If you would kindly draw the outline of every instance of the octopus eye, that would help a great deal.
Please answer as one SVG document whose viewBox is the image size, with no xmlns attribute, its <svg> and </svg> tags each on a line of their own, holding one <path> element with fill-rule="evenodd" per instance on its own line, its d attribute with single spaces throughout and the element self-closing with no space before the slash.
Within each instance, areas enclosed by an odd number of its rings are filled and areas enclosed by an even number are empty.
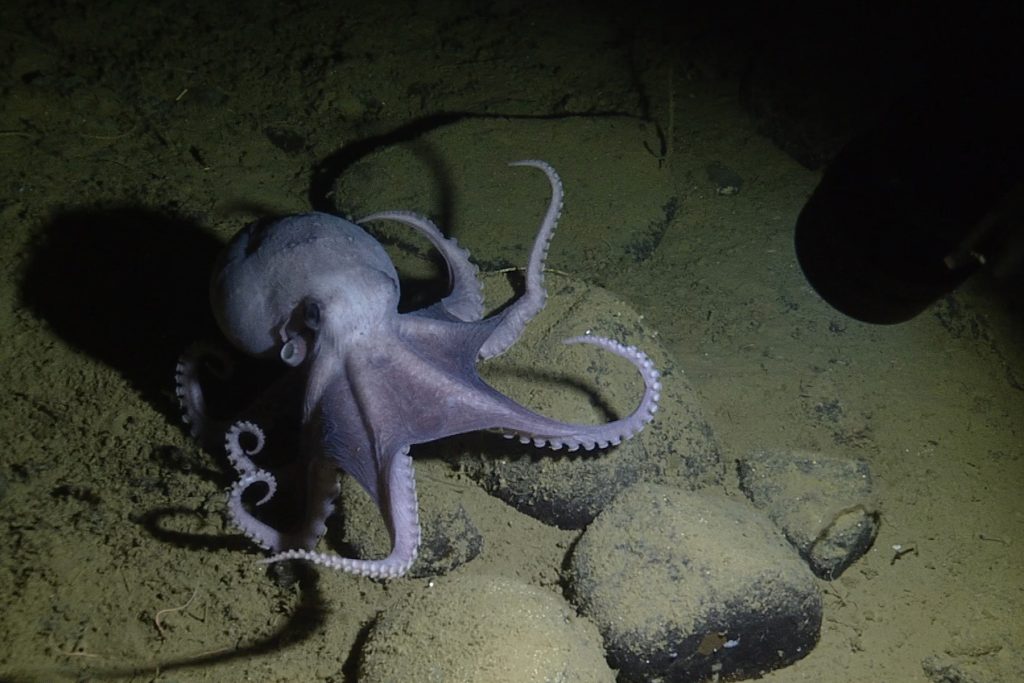
<svg viewBox="0 0 1024 683">
<path fill-rule="evenodd" d="M 282 347 L 280 353 L 281 360 L 286 364 L 292 367 L 299 365 L 304 360 L 307 349 L 306 341 L 300 336 L 294 336 L 287 341 Z"/>
<path fill-rule="evenodd" d="M 321 323 L 321 307 L 316 301 L 308 301 L 305 303 L 304 318 L 305 325 L 311 330 L 318 330 Z"/>
</svg>

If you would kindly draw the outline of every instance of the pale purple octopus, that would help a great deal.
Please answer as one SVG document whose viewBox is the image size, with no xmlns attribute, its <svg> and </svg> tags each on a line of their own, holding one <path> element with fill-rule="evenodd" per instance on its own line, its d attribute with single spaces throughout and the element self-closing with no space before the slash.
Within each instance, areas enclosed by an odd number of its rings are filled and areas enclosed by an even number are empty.
<svg viewBox="0 0 1024 683">
<path fill-rule="evenodd" d="M 410 446 L 470 431 L 496 429 L 525 443 L 569 450 L 603 448 L 634 436 L 652 419 L 660 396 L 659 374 L 644 352 L 589 333 L 564 342 L 592 344 L 633 362 L 646 386 L 638 407 L 630 416 L 601 425 L 569 424 L 543 417 L 499 393 L 478 377 L 476 362 L 502 354 L 518 339 L 528 321 L 542 309 L 546 299 L 543 278 L 544 259 L 562 207 L 563 187 L 554 169 L 543 161 L 523 160 L 510 165 L 539 168 L 549 179 L 553 196 L 530 254 L 524 294 L 501 312 L 484 319 L 482 288 L 467 253 L 422 215 L 395 211 L 372 214 L 358 222 L 393 221 L 408 225 L 427 238 L 448 263 L 451 293 L 430 307 L 403 314 L 398 313 L 399 278 L 383 247 L 358 225 L 329 214 L 312 213 L 248 225 L 231 240 L 215 268 L 211 282 L 211 303 L 220 328 L 235 346 L 254 357 L 278 357 L 291 369 L 236 423 L 219 422 L 208 415 L 198 377 L 204 351 L 186 353 L 177 367 L 177 393 L 192 435 L 208 445 L 223 439 L 229 460 L 240 476 L 227 500 L 232 519 L 247 537 L 275 554 L 264 562 L 298 558 L 362 576 L 401 577 L 414 562 L 421 537 Z M 337 468 L 354 477 L 377 503 L 392 538 L 392 552 L 384 559 L 358 559 L 314 551 L 339 494 Z M 301 423 L 300 443 L 277 443 L 276 450 L 293 449 L 277 467 L 254 462 L 271 440 L 257 423 L 269 424 L 289 408 Z M 278 529 L 259 519 L 243 502 L 243 492 L 257 482 L 268 487 L 257 507 L 286 491 L 288 529 Z"/>
</svg>

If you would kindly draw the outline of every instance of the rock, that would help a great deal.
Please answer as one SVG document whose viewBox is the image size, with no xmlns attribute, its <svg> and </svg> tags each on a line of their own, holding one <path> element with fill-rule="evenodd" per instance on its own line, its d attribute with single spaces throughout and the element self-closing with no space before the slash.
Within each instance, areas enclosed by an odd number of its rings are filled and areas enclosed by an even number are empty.
<svg viewBox="0 0 1024 683">
<path fill-rule="evenodd" d="M 605 662 L 600 637 L 594 625 L 578 617 L 572 607 L 554 592 L 501 577 L 452 575 L 411 593 L 380 614 L 370 631 L 363 649 L 359 678 L 363 683 L 390 683 L 395 681 L 512 683 L 544 681 L 571 683 L 612 683 L 616 678 Z"/>
<path fill-rule="evenodd" d="M 422 537 L 418 555 L 407 575 L 412 578 L 442 575 L 475 558 L 483 548 L 483 537 L 463 506 L 456 492 L 445 484 L 448 468 L 446 464 L 429 460 L 420 460 L 415 463 L 417 478 L 417 489 Z M 345 476 L 342 481 L 342 491 L 337 502 L 341 513 L 343 543 L 352 547 L 357 557 L 376 558 L 387 556 L 391 549 L 391 541 L 380 512 L 369 496 L 353 478 Z"/>
<path fill-rule="evenodd" d="M 705 169 L 708 179 L 714 186 L 717 194 L 724 196 L 731 196 L 739 193 L 743 185 L 743 178 L 736 172 L 718 161 L 714 161 L 706 165 Z"/>
<path fill-rule="evenodd" d="M 474 435 L 461 441 L 468 456 L 463 463 L 466 473 L 503 501 L 546 523 L 568 529 L 584 528 L 623 489 L 639 481 L 661 480 L 669 463 L 681 463 L 682 477 L 694 487 L 720 481 L 722 474 L 719 450 L 710 427 L 697 407 L 698 399 L 679 368 L 638 313 L 604 289 L 549 270 L 544 277 L 549 294 L 546 308 L 528 325 L 522 338 L 505 354 L 480 365 L 481 376 L 498 391 L 543 414 L 563 421 L 596 424 L 623 416 L 635 409 L 644 389 L 636 370 L 625 360 L 587 345 L 563 345 L 561 340 L 590 331 L 642 348 L 662 374 L 662 399 L 653 421 L 633 439 L 600 451 L 554 451 L 486 435 Z M 514 291 L 506 275 L 483 274 L 489 306 L 512 299 Z"/>
<path fill-rule="evenodd" d="M 818 577 L 828 580 L 837 578 L 871 547 L 879 529 L 879 515 L 873 500 L 871 476 L 867 464 L 861 461 L 830 459 L 813 453 L 795 452 L 759 452 L 738 461 L 738 468 L 741 488 L 754 505 L 765 511 L 801 554 Z"/>
<path fill-rule="evenodd" d="M 809 653 L 818 640 L 823 605 L 813 576 L 771 522 L 749 505 L 714 494 L 645 483 L 624 490 L 582 535 L 570 559 L 569 575 L 572 600 L 601 630 L 612 666 L 620 669 L 620 681 L 649 681 L 682 682 L 753 677 L 794 662 Z"/>
<path fill-rule="evenodd" d="M 977 677 L 977 671 L 968 671 L 970 667 L 949 657 L 937 656 L 926 657 L 922 662 L 922 668 L 929 681 L 933 683 L 984 683 L 984 681 L 991 680 L 986 677 Z"/>
</svg>

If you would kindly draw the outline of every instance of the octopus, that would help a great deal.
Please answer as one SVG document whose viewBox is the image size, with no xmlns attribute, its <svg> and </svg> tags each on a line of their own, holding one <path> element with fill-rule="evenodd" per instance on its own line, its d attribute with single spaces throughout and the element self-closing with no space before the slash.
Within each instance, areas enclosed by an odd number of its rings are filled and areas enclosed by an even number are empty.
<svg viewBox="0 0 1024 683">
<path fill-rule="evenodd" d="M 176 392 L 189 433 L 206 446 L 222 443 L 238 478 L 228 490 L 227 507 L 231 520 L 245 536 L 270 553 L 263 563 L 299 558 L 329 568 L 375 578 L 397 578 L 406 573 L 416 558 L 421 535 L 411 446 L 467 432 L 490 429 L 530 445 L 573 451 L 603 449 L 633 437 L 653 419 L 661 390 L 659 374 L 648 356 L 636 348 L 588 332 L 563 341 L 594 346 L 632 362 L 645 384 L 638 406 L 627 416 L 598 425 L 566 423 L 538 414 L 492 388 L 478 374 L 477 364 L 506 352 L 545 304 L 544 263 L 563 205 L 563 185 L 553 167 L 540 160 L 521 160 L 509 165 L 540 169 L 550 182 L 551 198 L 525 267 L 525 290 L 501 311 L 485 317 L 481 282 L 467 252 L 423 215 L 402 211 L 378 212 L 353 222 L 325 213 L 309 213 L 253 222 L 237 233 L 222 251 L 210 279 L 210 302 L 218 326 L 232 346 L 251 357 L 274 360 L 283 371 L 232 420 L 217 419 L 208 408 L 200 371 L 210 363 L 210 352 L 195 348 L 183 354 L 176 368 Z M 400 283 L 397 271 L 382 245 L 359 225 L 387 220 L 407 226 L 427 239 L 447 263 L 449 294 L 418 310 L 399 312 Z M 348 557 L 316 550 L 340 492 L 338 470 L 354 478 L 370 496 L 383 516 L 391 541 L 390 554 L 377 560 Z M 273 523 L 259 509 L 273 499 L 283 522 Z M 274 427 L 279 422 L 294 424 L 290 431 Z"/>
</svg>

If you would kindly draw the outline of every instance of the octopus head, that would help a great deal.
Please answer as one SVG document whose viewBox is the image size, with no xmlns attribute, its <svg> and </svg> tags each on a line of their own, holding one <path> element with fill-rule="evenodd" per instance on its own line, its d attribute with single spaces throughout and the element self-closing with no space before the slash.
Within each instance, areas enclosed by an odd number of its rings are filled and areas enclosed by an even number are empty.
<svg viewBox="0 0 1024 683">
<path fill-rule="evenodd" d="M 215 318 L 226 337 L 241 350 L 256 357 L 279 356 L 287 365 L 297 366 L 306 358 L 318 334 L 328 329 L 336 345 L 374 336 L 376 329 L 397 312 L 399 281 L 392 262 L 380 244 L 356 224 L 324 213 L 310 213 L 268 222 L 256 222 L 243 229 L 231 240 L 218 260 L 211 279 L 210 296 Z"/>
</svg>

